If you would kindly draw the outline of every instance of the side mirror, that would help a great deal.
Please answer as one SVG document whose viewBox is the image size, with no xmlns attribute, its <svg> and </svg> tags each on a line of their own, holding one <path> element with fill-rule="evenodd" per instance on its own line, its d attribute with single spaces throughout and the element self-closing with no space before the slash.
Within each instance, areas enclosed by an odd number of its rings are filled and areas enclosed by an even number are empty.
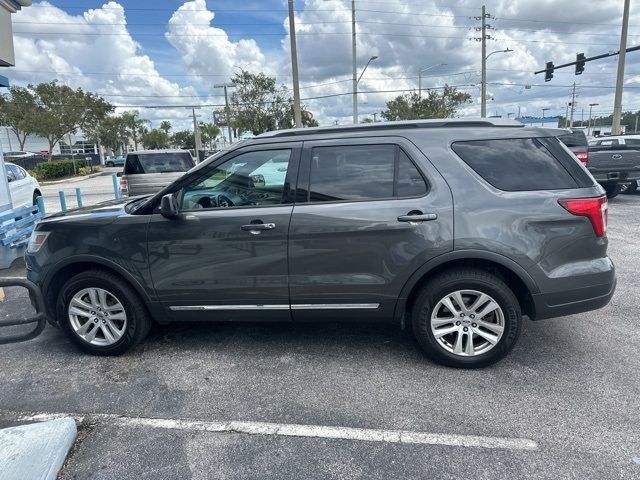
<svg viewBox="0 0 640 480">
<path fill-rule="evenodd" d="M 167 218 L 176 218 L 179 214 L 178 200 L 174 194 L 165 194 L 161 199 L 160 207 L 160 211 L 161 215 Z"/>
<path fill-rule="evenodd" d="M 121 171 L 119 172 L 117 172 L 116 175 L 117 177 L 121 177 L 123 176 L 123 172 Z"/>
</svg>

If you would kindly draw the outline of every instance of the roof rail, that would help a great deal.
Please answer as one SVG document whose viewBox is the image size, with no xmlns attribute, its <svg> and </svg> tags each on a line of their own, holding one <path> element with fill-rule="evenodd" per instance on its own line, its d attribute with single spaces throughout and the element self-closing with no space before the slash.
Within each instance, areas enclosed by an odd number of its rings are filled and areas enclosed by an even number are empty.
<svg viewBox="0 0 640 480">
<path fill-rule="evenodd" d="M 419 120 L 370 123 L 354 125 L 322 127 L 313 127 L 309 128 L 278 130 L 264 133 L 254 138 L 268 138 L 304 135 L 331 133 L 362 132 L 373 131 L 383 129 L 406 129 L 439 128 L 482 127 L 497 127 L 520 128 L 525 126 L 516 120 L 496 118 L 469 118 L 463 119 L 455 118 L 445 119 Z"/>
</svg>

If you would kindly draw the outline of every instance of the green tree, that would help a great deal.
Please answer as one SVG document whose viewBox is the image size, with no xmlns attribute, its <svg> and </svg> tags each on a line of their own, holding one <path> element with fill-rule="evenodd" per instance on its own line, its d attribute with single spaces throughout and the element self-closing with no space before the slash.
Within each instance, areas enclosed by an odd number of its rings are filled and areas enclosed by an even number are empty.
<svg viewBox="0 0 640 480">
<path fill-rule="evenodd" d="M 142 143 L 146 149 L 164 149 L 169 148 L 171 138 L 164 130 L 157 128 L 144 132 L 142 136 Z"/>
<path fill-rule="evenodd" d="M 208 146 L 210 150 L 213 149 L 213 143 L 218 135 L 220 134 L 220 128 L 216 125 L 212 123 L 201 123 L 200 126 L 201 135 L 203 144 Z"/>
<path fill-rule="evenodd" d="M 188 130 L 176 131 L 171 138 L 171 143 L 175 146 L 182 149 L 195 149 L 195 137 L 193 131 Z"/>
<path fill-rule="evenodd" d="M 172 128 L 171 122 L 164 120 L 166 121 L 161 121 L 159 128 L 159 129 L 163 131 L 169 135 L 170 132 Z"/>
<path fill-rule="evenodd" d="M 14 86 L 10 88 L 9 94 L 0 96 L 0 124 L 9 127 L 16 136 L 20 145 L 20 150 L 24 151 L 27 135 L 34 133 L 35 123 L 37 122 L 36 109 L 36 100 L 34 94 L 26 88 Z"/>
<path fill-rule="evenodd" d="M 127 132 L 127 138 L 133 142 L 135 151 L 138 149 L 138 141 L 142 136 L 145 130 L 145 125 L 149 123 L 146 119 L 139 118 L 139 113 L 136 109 L 131 111 L 126 111 L 121 114 L 123 121 L 126 126 Z"/>
<path fill-rule="evenodd" d="M 293 102 L 288 90 L 284 85 L 278 85 L 275 77 L 271 77 L 262 73 L 254 74 L 243 70 L 235 75 L 232 81 L 236 86 L 230 98 L 230 107 L 231 127 L 238 132 L 250 131 L 256 135 L 272 130 L 290 128 L 294 127 Z M 303 124 L 308 125 L 312 122 L 303 116 Z M 227 119 L 224 110 L 217 113 L 223 118 Z"/>
<path fill-rule="evenodd" d="M 54 148 L 65 136 L 75 133 L 78 129 L 83 128 L 90 131 L 103 120 L 114 107 L 96 95 L 84 92 L 81 88 L 74 90 L 67 86 L 58 84 L 56 80 L 48 83 L 42 83 L 35 86 L 29 85 L 29 89 L 34 92 L 37 105 L 36 109 L 37 121 L 34 125 L 34 132 L 47 140 L 49 145 L 49 161 Z"/>
<path fill-rule="evenodd" d="M 114 152 L 118 151 L 122 152 L 126 151 L 126 143 L 127 145 L 129 132 L 126 123 L 122 116 L 107 116 L 101 123 L 98 129 L 98 140 L 100 144 L 110 149 Z"/>
<path fill-rule="evenodd" d="M 381 113 L 384 119 L 391 121 L 396 120 L 410 120 L 436 118 L 449 118 L 455 116 L 460 106 L 470 101 L 472 95 L 460 91 L 453 87 L 446 85 L 440 94 L 437 90 L 430 90 L 426 96 L 421 96 L 416 93 L 410 93 L 397 97 L 386 104 L 387 109 Z"/>
</svg>

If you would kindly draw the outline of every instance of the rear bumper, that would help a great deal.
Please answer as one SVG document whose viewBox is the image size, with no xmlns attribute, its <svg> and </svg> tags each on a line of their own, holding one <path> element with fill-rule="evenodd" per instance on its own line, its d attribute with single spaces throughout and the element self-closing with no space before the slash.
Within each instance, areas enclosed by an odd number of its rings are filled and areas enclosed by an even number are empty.
<svg viewBox="0 0 640 480">
<path fill-rule="evenodd" d="M 617 171 L 609 171 L 603 172 L 591 171 L 593 178 L 599 183 L 622 183 L 636 180 L 640 180 L 640 170 L 621 170 Z"/>
<path fill-rule="evenodd" d="M 561 292 L 533 294 L 532 296 L 535 310 L 535 316 L 534 320 L 539 320 L 581 313 L 602 308 L 608 304 L 612 297 L 615 291 L 617 281 L 614 272 L 611 280 L 605 283 L 598 284 L 576 289 Z"/>
</svg>

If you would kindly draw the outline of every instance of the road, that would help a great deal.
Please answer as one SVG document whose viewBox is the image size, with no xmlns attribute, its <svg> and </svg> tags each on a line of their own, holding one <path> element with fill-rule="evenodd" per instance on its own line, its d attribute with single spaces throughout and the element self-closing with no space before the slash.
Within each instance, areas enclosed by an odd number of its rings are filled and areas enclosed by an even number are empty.
<svg viewBox="0 0 640 480">
<path fill-rule="evenodd" d="M 618 269 L 618 289 L 610 305 L 600 311 L 526 324 L 519 342 L 507 359 L 491 367 L 475 371 L 456 370 L 432 364 L 422 355 L 408 333 L 381 325 L 343 325 L 192 324 L 155 327 L 146 341 L 128 355 L 116 358 L 93 357 L 80 354 L 58 330 L 48 327 L 40 337 L 26 343 L 0 346 L 0 427 L 61 413 L 72 414 L 80 421 L 80 437 L 64 468 L 62 479 L 244 479 L 461 479 L 640 479 L 640 346 L 638 306 L 640 299 L 640 195 L 618 197 L 610 202 L 610 253 Z M 29 308 L 23 295 L 9 290 L 0 315 L 14 315 Z"/>
<path fill-rule="evenodd" d="M 75 189 L 80 187 L 83 200 L 83 205 L 93 205 L 103 201 L 114 199 L 114 192 L 112 174 L 121 171 L 123 167 L 104 167 L 101 175 L 89 178 L 83 177 L 67 180 L 61 183 L 41 183 L 41 191 L 45 199 L 45 207 L 47 214 L 61 211 L 59 196 L 59 191 L 64 191 L 68 208 L 74 208 L 77 206 L 76 193 Z"/>
</svg>

